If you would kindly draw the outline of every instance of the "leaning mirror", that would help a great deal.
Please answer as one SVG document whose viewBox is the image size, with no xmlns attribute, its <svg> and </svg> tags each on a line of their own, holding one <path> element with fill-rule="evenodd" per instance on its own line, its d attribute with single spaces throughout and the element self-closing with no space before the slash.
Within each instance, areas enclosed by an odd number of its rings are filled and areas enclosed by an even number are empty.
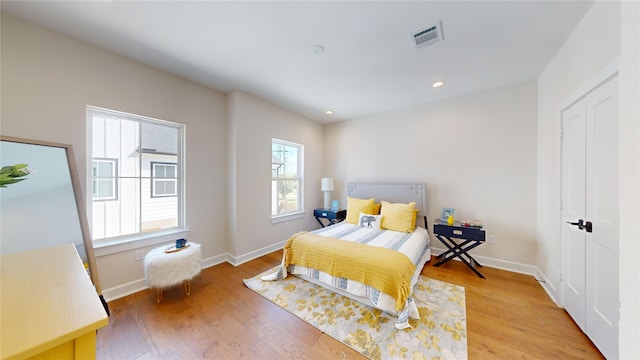
<svg viewBox="0 0 640 360">
<path fill-rule="evenodd" d="M 85 208 L 72 148 L 70 145 L 10 137 L 0 135 L 0 254 L 9 254 L 70 243 L 74 243 L 107 312 L 110 313 L 102 295 Z"/>
</svg>

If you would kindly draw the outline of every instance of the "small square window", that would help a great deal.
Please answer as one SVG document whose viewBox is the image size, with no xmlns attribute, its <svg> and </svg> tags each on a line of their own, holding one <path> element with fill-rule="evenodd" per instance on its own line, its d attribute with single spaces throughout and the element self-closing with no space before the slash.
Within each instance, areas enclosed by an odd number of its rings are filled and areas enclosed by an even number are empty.
<svg viewBox="0 0 640 360">
<path fill-rule="evenodd" d="M 92 198 L 97 201 L 104 200 L 117 200 L 117 159 L 93 159 L 92 164 Z"/>
<path fill-rule="evenodd" d="M 152 172 L 152 197 L 160 197 L 177 196 L 177 164 L 171 163 L 151 162 Z"/>
</svg>

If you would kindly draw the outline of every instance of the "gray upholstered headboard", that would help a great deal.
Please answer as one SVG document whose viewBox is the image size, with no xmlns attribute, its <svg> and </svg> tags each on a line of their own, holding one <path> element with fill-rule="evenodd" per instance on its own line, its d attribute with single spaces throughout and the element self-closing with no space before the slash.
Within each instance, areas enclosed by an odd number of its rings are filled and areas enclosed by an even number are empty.
<svg viewBox="0 0 640 360">
<path fill-rule="evenodd" d="M 347 192 L 349 197 L 358 198 L 375 198 L 377 204 L 382 200 L 394 203 L 403 203 L 416 202 L 416 207 L 419 211 L 418 217 L 426 217 L 427 212 L 426 201 L 426 183 L 371 183 L 349 182 Z"/>
</svg>

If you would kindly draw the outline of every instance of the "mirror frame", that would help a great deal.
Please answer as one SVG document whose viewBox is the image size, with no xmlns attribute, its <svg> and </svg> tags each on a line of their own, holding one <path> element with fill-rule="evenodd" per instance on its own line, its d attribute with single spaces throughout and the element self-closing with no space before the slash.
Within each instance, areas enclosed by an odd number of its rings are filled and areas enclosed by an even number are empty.
<svg viewBox="0 0 640 360">
<path fill-rule="evenodd" d="M 65 150 L 68 168 L 76 204 L 78 218 L 87 260 L 89 267 L 89 274 L 98 295 L 108 315 L 109 311 L 107 304 L 102 294 L 92 241 L 87 216 L 86 208 L 81 188 L 73 150 L 72 145 L 29 139 L 0 135 L 0 141 L 7 142 L 11 142 L 34 145 L 61 148 Z"/>
</svg>

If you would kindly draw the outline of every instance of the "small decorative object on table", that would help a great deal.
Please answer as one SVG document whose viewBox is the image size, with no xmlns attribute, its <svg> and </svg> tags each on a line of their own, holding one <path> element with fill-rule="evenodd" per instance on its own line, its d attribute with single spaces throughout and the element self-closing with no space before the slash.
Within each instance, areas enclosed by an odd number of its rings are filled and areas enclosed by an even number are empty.
<svg viewBox="0 0 640 360">
<path fill-rule="evenodd" d="M 454 214 L 455 209 L 453 208 L 443 208 L 442 211 L 440 220 L 443 222 L 447 222 L 449 218 L 449 216 L 453 216 Z"/>
<path fill-rule="evenodd" d="M 339 209 L 339 200 L 332 200 L 331 205 L 331 210 L 334 211 L 338 211 Z"/>
<path fill-rule="evenodd" d="M 190 246 L 190 244 L 188 244 L 186 239 L 178 239 L 175 244 L 169 247 L 164 251 L 167 253 L 169 253 L 179 251 L 186 248 Z"/>
<path fill-rule="evenodd" d="M 482 226 L 483 228 L 482 221 L 478 220 L 462 220 L 460 223 L 461 226 L 466 227 L 480 228 L 481 230 Z"/>
</svg>

